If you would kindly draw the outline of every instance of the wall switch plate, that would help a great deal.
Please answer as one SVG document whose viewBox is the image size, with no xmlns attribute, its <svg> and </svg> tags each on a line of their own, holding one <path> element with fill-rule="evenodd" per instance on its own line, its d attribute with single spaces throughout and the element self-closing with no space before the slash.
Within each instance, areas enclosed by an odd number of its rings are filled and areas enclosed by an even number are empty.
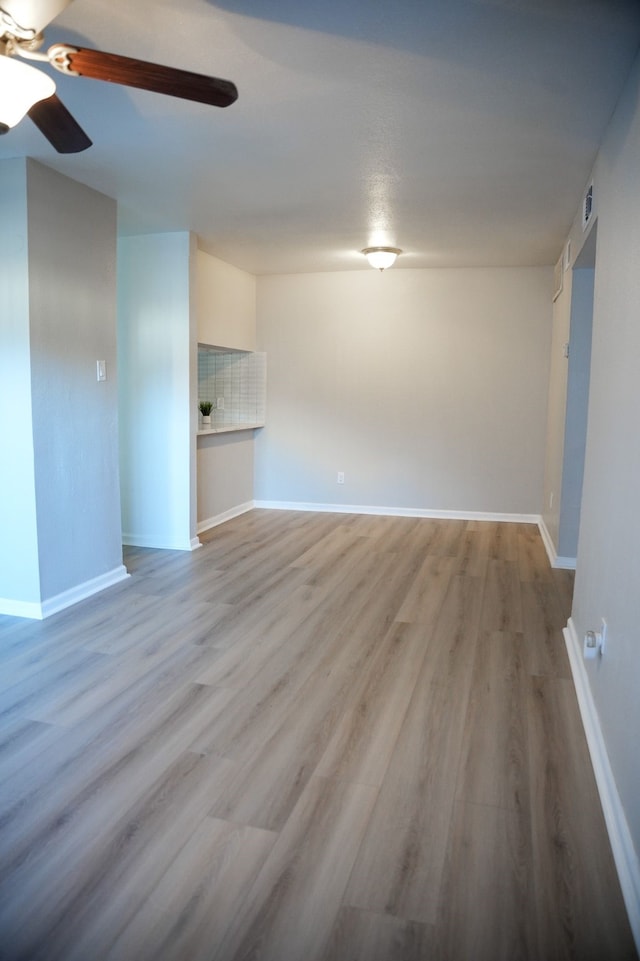
<svg viewBox="0 0 640 961">
<path fill-rule="evenodd" d="M 339 471 L 337 474 L 337 483 L 340 484 L 344 484 L 345 480 L 345 477 L 344 472 Z"/>
<path fill-rule="evenodd" d="M 106 360 L 97 360 L 97 381 L 102 382 L 107 380 L 107 375 Z"/>
<path fill-rule="evenodd" d="M 218 397 L 216 403 L 216 408 L 219 410 L 224 410 L 225 408 L 225 401 L 224 397 Z"/>
</svg>

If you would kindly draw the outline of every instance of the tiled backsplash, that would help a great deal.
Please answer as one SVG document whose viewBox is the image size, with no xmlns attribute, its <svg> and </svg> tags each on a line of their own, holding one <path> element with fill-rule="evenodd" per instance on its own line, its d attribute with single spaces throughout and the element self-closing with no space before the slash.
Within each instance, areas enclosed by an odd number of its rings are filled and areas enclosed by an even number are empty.
<svg viewBox="0 0 640 961">
<path fill-rule="evenodd" d="M 262 353 L 251 353 L 220 349 L 199 345 L 198 350 L 198 401 L 210 401 L 214 404 L 211 414 L 212 428 L 246 424 L 264 424 L 266 396 L 266 355 Z M 218 404 L 221 399 L 225 409 L 219 409 Z"/>
</svg>

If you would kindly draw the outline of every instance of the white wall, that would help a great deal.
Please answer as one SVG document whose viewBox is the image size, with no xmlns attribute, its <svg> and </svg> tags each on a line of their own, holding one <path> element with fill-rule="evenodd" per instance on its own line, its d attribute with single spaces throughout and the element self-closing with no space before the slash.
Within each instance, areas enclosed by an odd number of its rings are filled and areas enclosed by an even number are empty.
<svg viewBox="0 0 640 961">
<path fill-rule="evenodd" d="M 198 529 L 202 531 L 253 502 L 254 440 L 253 431 L 238 431 L 230 433 L 203 435 L 198 438 L 197 463 L 198 495 Z"/>
<path fill-rule="evenodd" d="M 221 261 L 198 249 L 196 260 L 196 295 L 198 342 L 212 345 L 252 351 L 256 349 L 256 277 Z M 197 443 L 197 507 L 198 529 L 204 530 L 253 501 L 254 446 L 253 431 L 244 431 L 231 434 L 199 436 Z"/>
<path fill-rule="evenodd" d="M 572 617 L 579 638 L 606 617 L 609 631 L 606 654 L 601 661 L 586 662 L 588 682 L 599 719 L 613 773 L 636 851 L 640 853 L 640 752 L 637 745 L 640 726 L 640 516 L 638 509 L 640 487 L 640 63 L 638 59 L 597 158 L 594 174 L 598 221 L 590 391 L 586 459 L 574 602 Z M 637 907 L 640 912 L 640 887 Z"/>
<path fill-rule="evenodd" d="M 40 617 L 127 575 L 122 565 L 117 445 L 115 269 L 116 205 L 112 200 L 31 160 L 8 162 L 9 193 L 2 205 L 2 235 L 15 234 L 2 270 L 8 269 L 9 311 L 3 318 L 1 355 L 15 369 L 2 382 L 8 434 L 3 430 L 3 452 L 9 456 L 3 487 L 8 537 L 3 526 L 0 596 L 15 603 L 3 607 L 11 613 Z M 106 360 L 110 379 L 105 383 L 96 382 L 96 360 Z"/>
<path fill-rule="evenodd" d="M 256 440 L 255 497 L 260 501 L 300 502 L 430 510 L 529 514 L 541 511 L 551 317 L 552 271 L 548 268 L 507 269 L 391 270 L 260 277 L 258 281 L 258 349 L 268 352 L 267 425 Z M 345 485 L 336 484 L 337 471 L 345 472 Z"/>
<path fill-rule="evenodd" d="M 196 545 L 195 433 L 197 426 L 196 326 L 191 294 L 194 281 L 195 240 L 189 233 L 180 232 L 123 237 L 118 241 L 118 360 L 120 371 L 120 449 L 122 485 L 122 523 L 124 543 L 160 548 L 189 549 Z"/>
<path fill-rule="evenodd" d="M 31 370 L 29 316 L 29 283 L 27 205 L 27 174 L 25 160 L 16 159 L 0 162 L 0 270 L 2 294 L 0 298 L 0 420 L 2 436 L 2 453 L 0 463 L 0 611 L 18 613 L 24 605 L 40 601 L 40 583 L 38 557 L 31 395 Z"/>
<path fill-rule="evenodd" d="M 216 346 L 222 346 L 245 350 L 255 350 L 256 326 L 256 278 L 246 272 L 219 260 L 199 249 L 196 256 L 196 305 L 199 342 Z"/>
</svg>

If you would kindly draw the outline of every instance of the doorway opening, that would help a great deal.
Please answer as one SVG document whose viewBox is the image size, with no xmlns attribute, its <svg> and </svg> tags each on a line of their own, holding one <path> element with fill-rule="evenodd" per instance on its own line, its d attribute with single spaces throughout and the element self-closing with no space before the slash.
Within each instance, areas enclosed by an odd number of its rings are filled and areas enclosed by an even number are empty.
<svg viewBox="0 0 640 961">
<path fill-rule="evenodd" d="M 592 336 L 597 230 L 596 221 L 573 267 L 572 276 L 568 371 L 562 478 L 558 538 L 558 555 L 564 558 L 573 558 L 577 556 L 587 431 Z"/>
</svg>

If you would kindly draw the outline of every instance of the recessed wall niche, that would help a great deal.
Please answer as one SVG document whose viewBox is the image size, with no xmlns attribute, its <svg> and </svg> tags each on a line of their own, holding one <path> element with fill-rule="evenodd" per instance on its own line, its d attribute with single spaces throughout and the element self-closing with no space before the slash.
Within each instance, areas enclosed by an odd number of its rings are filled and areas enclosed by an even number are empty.
<svg viewBox="0 0 640 961">
<path fill-rule="evenodd" d="M 233 350 L 211 345 L 198 344 L 198 401 L 210 401 L 213 406 L 211 414 L 211 427 L 203 431 L 200 424 L 199 432 L 205 433 L 263 426 L 265 422 L 266 394 L 266 354 Z"/>
</svg>

